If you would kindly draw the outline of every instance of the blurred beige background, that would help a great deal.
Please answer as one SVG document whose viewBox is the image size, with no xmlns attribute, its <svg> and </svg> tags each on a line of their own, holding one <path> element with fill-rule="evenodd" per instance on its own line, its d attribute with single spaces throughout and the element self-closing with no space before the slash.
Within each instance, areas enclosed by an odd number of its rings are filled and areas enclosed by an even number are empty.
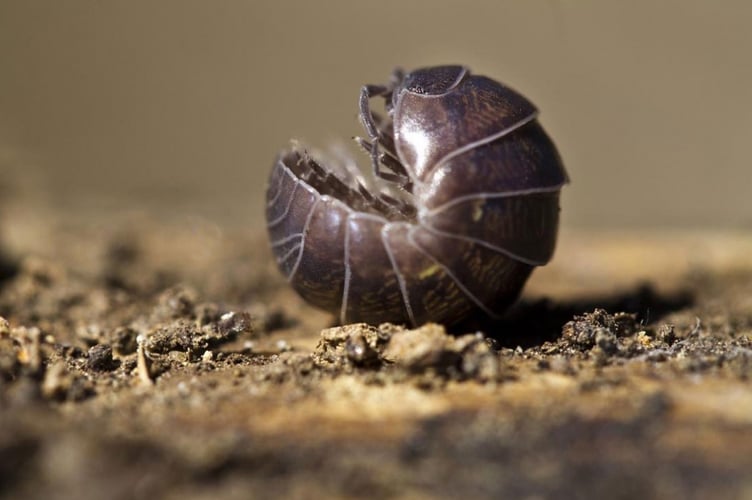
<svg viewBox="0 0 752 500">
<path fill-rule="evenodd" d="M 750 148 L 752 135 L 752 2 L 530 0 L 522 1 L 381 1 L 274 2 L 174 0 L 140 1 L 52 1 L 0 0 L 0 176 L 13 185 L 19 175 L 59 210 L 109 211 L 132 208 L 154 213 L 186 213 L 229 223 L 256 224 L 261 220 L 264 182 L 275 154 L 293 136 L 318 145 L 357 134 L 356 105 L 360 84 L 384 82 L 393 66 L 411 67 L 460 62 L 519 89 L 540 107 L 542 122 L 557 143 L 573 180 L 564 193 L 564 223 L 570 226 L 685 226 L 752 227 Z"/>
</svg>

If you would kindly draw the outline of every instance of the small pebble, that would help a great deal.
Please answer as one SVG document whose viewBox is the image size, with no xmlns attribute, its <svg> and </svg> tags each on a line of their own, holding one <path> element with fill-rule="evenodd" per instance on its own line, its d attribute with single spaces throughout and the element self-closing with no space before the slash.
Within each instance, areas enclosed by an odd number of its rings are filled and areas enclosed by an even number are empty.
<svg viewBox="0 0 752 500">
<path fill-rule="evenodd" d="M 0 317 L 0 336 L 5 336 L 10 334 L 10 328 L 9 323 L 6 319 L 1 316 Z"/>
<path fill-rule="evenodd" d="M 88 369 L 96 371 L 111 371 L 117 366 L 112 355 L 112 346 L 105 344 L 97 344 L 89 349 L 86 365 Z"/>
<path fill-rule="evenodd" d="M 275 344 L 277 349 L 281 352 L 287 352 L 292 350 L 292 346 L 290 346 L 286 340 L 280 339 Z"/>
<path fill-rule="evenodd" d="M 178 393 L 183 396 L 187 396 L 190 392 L 190 389 L 188 385 L 185 381 L 182 381 L 178 383 L 177 388 Z"/>
</svg>

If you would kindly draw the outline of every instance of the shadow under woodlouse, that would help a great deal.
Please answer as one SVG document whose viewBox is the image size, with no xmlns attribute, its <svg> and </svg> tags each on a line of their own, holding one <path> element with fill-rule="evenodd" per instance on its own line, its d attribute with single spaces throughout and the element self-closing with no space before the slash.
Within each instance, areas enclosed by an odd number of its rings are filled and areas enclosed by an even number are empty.
<svg viewBox="0 0 752 500">
<path fill-rule="evenodd" d="M 638 320 L 646 324 L 656 321 L 668 314 L 691 306 L 695 301 L 694 295 L 688 288 L 665 294 L 658 293 L 650 284 L 643 284 L 633 289 L 607 296 L 600 295 L 580 298 L 569 301 L 555 301 L 547 299 L 532 301 L 521 300 L 500 320 L 474 318 L 449 330 L 459 334 L 475 330 L 482 331 L 496 340 L 501 347 L 515 348 L 519 346 L 526 348 L 537 346 L 547 341 L 553 341 L 561 336 L 563 326 L 575 317 L 599 308 L 604 309 L 610 313 L 623 312 L 635 314 Z"/>
</svg>

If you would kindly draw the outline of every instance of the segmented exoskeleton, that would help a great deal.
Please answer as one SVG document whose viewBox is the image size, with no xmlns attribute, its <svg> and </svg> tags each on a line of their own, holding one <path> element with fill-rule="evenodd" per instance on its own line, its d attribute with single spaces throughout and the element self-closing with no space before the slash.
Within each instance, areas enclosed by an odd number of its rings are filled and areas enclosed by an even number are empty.
<svg viewBox="0 0 752 500">
<path fill-rule="evenodd" d="M 416 70 L 405 75 L 396 70 L 388 85 L 366 85 L 360 92 L 360 117 L 368 138 L 355 138 L 370 156 L 375 180 L 368 181 L 356 170 L 325 165 L 298 145 L 280 154 L 272 170 L 267 191 L 267 225 L 278 266 L 298 293 L 310 303 L 339 315 L 340 322 L 388 322 L 416 325 L 429 321 L 452 324 L 479 310 L 496 317 L 517 298 L 533 267 L 547 263 L 553 254 L 558 227 L 560 189 L 568 180 L 555 146 L 537 121 L 537 110 L 527 99 L 500 83 L 458 66 L 441 66 Z M 369 108 L 371 98 L 384 97 L 386 114 L 383 118 Z"/>
</svg>

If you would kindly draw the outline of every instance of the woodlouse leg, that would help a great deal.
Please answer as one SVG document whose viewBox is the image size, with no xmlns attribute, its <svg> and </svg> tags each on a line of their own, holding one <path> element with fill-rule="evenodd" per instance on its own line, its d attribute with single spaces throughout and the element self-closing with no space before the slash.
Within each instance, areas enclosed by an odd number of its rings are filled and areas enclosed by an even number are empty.
<svg viewBox="0 0 752 500">
<path fill-rule="evenodd" d="M 385 96 L 391 92 L 391 88 L 389 86 L 381 85 L 366 85 L 361 88 L 359 103 L 359 116 L 364 127 L 370 139 L 374 140 L 379 137 L 380 134 L 372 113 L 370 109 L 370 99 L 377 96 Z"/>
<path fill-rule="evenodd" d="M 365 85 L 361 90 L 359 104 L 359 113 L 361 121 L 371 142 L 358 137 L 355 138 L 361 146 L 368 151 L 371 158 L 372 168 L 375 176 L 391 182 L 399 183 L 404 189 L 411 191 L 412 183 L 406 170 L 397 159 L 397 155 L 392 137 L 388 136 L 379 126 L 384 120 L 370 109 L 370 99 L 379 96 L 384 97 L 387 103 L 387 109 L 390 109 L 390 96 L 395 86 L 405 77 L 400 69 L 395 69 L 389 85 Z M 381 164 L 390 169 L 393 173 L 382 172 Z M 380 145 L 390 154 L 381 154 Z"/>
<path fill-rule="evenodd" d="M 395 183 L 407 191 L 412 192 L 413 183 L 405 167 L 393 156 L 384 153 L 378 154 L 378 167 L 374 167 L 374 175 L 389 182 Z M 356 142 L 373 158 L 374 153 L 377 147 L 376 142 L 371 143 L 359 137 L 355 137 Z M 390 173 L 381 168 L 381 164 L 391 171 Z"/>
<path fill-rule="evenodd" d="M 399 158 L 397 154 L 393 136 L 393 127 L 391 121 L 385 119 L 378 113 L 374 111 L 371 111 L 371 115 L 374 123 L 376 125 L 379 136 L 379 146 L 389 154 L 395 158 Z"/>
</svg>

